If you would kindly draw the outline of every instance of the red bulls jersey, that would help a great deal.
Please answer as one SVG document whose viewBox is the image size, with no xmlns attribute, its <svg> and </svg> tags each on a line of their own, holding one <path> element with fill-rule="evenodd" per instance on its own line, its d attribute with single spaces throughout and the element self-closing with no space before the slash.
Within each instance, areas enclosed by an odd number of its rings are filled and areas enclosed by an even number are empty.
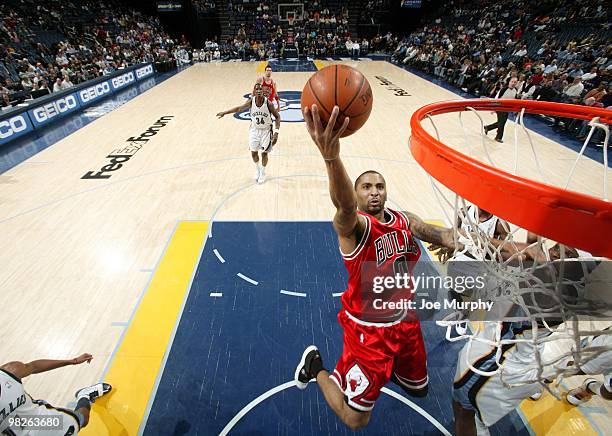
<svg viewBox="0 0 612 436">
<path fill-rule="evenodd" d="M 380 222 L 371 215 L 357 212 L 366 219 L 366 226 L 363 234 L 354 251 L 349 254 L 342 254 L 348 273 L 348 286 L 342 297 L 342 303 L 345 310 L 358 319 L 368 322 L 388 323 L 404 318 L 406 314 L 406 308 L 397 308 L 397 305 L 383 305 L 383 302 L 395 302 L 408 299 L 412 301 L 412 268 L 419 258 L 421 253 L 418 245 L 410 232 L 408 218 L 401 212 L 385 209 L 385 222 Z M 401 283 L 391 285 L 388 281 L 399 276 L 404 279 Z M 387 283 L 383 287 L 386 277 Z"/>
<path fill-rule="evenodd" d="M 271 78 L 268 82 L 265 77 L 263 78 L 262 79 L 262 87 L 265 88 L 269 88 L 267 92 L 264 89 L 264 93 L 268 93 L 267 94 L 268 96 L 269 101 L 272 102 L 274 101 L 276 97 L 276 93 L 273 80 Z"/>
</svg>

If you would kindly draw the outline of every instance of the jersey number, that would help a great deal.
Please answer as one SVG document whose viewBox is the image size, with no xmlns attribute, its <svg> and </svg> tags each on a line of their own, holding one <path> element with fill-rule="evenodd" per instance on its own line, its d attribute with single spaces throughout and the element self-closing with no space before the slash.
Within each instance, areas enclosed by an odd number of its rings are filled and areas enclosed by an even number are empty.
<svg viewBox="0 0 612 436">
<path fill-rule="evenodd" d="M 256 118 L 256 123 L 257 125 L 261 125 L 265 124 L 265 122 L 263 118 L 264 117 L 256 117 L 255 120 Z"/>
<path fill-rule="evenodd" d="M 394 272 L 396 276 L 398 275 L 402 276 L 406 275 L 410 275 L 410 272 L 405 256 L 400 256 L 394 260 L 393 267 Z"/>
</svg>

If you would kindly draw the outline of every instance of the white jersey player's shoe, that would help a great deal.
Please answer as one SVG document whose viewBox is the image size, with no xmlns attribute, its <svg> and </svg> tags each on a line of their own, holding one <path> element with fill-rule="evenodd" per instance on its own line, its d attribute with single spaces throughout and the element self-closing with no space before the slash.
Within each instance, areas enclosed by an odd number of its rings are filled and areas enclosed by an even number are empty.
<svg viewBox="0 0 612 436">
<path fill-rule="evenodd" d="M 258 181 L 261 173 L 261 170 L 259 165 L 257 165 L 256 168 L 254 176 L 254 180 L 257 181 Z"/>
<path fill-rule="evenodd" d="M 77 399 L 83 398 L 87 398 L 92 404 L 98 398 L 107 394 L 112 390 L 112 386 L 107 383 L 98 383 L 88 387 L 83 388 L 79 390 L 74 394 Z"/>
<path fill-rule="evenodd" d="M 261 167 L 260 173 L 258 178 L 257 181 L 258 184 L 261 184 L 265 182 L 265 167 Z"/>
</svg>

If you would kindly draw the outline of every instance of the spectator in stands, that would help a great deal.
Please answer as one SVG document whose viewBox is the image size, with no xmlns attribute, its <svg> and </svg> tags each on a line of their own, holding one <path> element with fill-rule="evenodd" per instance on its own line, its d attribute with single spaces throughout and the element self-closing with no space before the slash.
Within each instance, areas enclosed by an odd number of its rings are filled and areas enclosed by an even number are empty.
<svg viewBox="0 0 612 436">
<path fill-rule="evenodd" d="M 562 97 L 565 102 L 571 103 L 575 103 L 579 101 L 582 93 L 584 89 L 584 85 L 582 84 L 582 80 L 581 76 L 575 76 L 572 84 L 569 85 L 564 88 Z"/>
<path fill-rule="evenodd" d="M 582 75 L 582 80 L 583 82 L 587 82 L 591 81 L 597 77 L 598 75 L 598 68 L 597 66 L 593 66 L 591 69 L 591 71 Z"/>
<path fill-rule="evenodd" d="M 606 95 L 606 87 L 609 85 L 605 82 L 601 82 L 597 88 L 594 88 L 587 93 L 584 98 L 584 102 L 586 105 L 586 100 L 590 98 L 593 98 L 597 103 L 601 103 L 602 98 Z"/>
<path fill-rule="evenodd" d="M 485 134 L 492 130 L 498 130 L 494 140 L 502 144 L 503 140 L 504 129 L 508 118 L 508 113 L 504 111 L 496 111 L 497 118 L 497 122 L 491 124 L 484 127 Z M 508 99 L 513 99 L 517 97 L 516 85 L 518 81 L 516 77 L 511 77 L 508 82 L 506 87 L 502 88 L 497 94 L 495 98 Z"/>
<path fill-rule="evenodd" d="M 62 90 L 62 79 L 58 77 L 55 82 L 53 86 L 53 92 L 61 92 Z"/>
</svg>

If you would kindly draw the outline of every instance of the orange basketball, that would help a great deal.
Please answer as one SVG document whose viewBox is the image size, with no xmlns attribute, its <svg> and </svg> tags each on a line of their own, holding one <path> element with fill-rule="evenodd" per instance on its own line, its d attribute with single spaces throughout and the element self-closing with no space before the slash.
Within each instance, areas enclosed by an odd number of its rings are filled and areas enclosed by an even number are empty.
<svg viewBox="0 0 612 436">
<path fill-rule="evenodd" d="M 303 90 L 301 98 L 301 106 L 310 108 L 316 103 L 322 121 L 326 126 L 334 106 L 338 106 L 340 111 L 337 119 L 335 128 L 340 128 L 345 118 L 349 116 L 350 120 L 347 130 L 342 134 L 343 138 L 352 134 L 362 127 L 369 117 L 372 109 L 373 97 L 369 82 L 361 72 L 349 66 L 343 65 L 330 65 L 315 73 L 308 81 Z"/>
</svg>

